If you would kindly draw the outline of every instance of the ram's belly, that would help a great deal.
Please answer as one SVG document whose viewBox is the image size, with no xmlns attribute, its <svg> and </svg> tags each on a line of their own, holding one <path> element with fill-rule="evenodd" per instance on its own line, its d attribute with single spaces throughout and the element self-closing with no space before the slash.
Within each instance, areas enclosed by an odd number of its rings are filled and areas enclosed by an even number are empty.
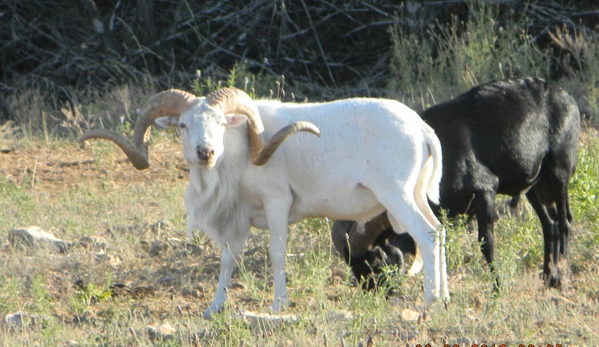
<svg viewBox="0 0 599 347">
<path fill-rule="evenodd" d="M 385 210 L 384 209 L 370 190 L 361 185 L 357 185 L 352 189 L 332 189 L 327 192 L 318 192 L 295 199 L 290 214 L 290 223 L 294 223 L 306 218 L 316 217 L 317 218 L 328 218 L 334 220 L 362 220 L 369 219 Z"/>
<path fill-rule="evenodd" d="M 288 223 L 295 223 L 307 218 L 328 218 L 332 220 L 353 220 L 362 221 L 367 220 L 383 212 L 384 208 L 378 201 L 372 192 L 361 185 L 357 185 L 354 189 L 336 190 L 337 194 L 332 194 L 322 191 L 300 197 L 295 196 L 291 208 L 288 212 Z M 265 211 L 260 207 L 255 206 L 251 215 L 251 225 L 256 228 L 263 229 L 268 229 L 268 222 Z"/>
</svg>

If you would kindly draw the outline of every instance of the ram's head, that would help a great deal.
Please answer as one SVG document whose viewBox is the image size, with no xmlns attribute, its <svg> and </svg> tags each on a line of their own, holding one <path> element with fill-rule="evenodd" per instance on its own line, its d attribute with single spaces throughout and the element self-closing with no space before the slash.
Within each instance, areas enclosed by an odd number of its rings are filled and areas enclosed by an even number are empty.
<svg viewBox="0 0 599 347">
<path fill-rule="evenodd" d="M 94 138 L 107 139 L 117 144 L 130 159 L 134 167 L 140 170 L 149 167 L 148 148 L 148 140 L 152 123 L 159 118 L 166 117 L 161 121 L 163 125 L 169 123 L 178 125 L 181 129 L 184 146 L 184 156 L 189 165 L 197 165 L 204 169 L 211 169 L 225 150 L 224 134 L 227 127 L 239 126 L 247 119 L 250 159 L 255 166 L 264 165 L 288 136 L 300 131 L 306 131 L 319 135 L 319 130 L 314 124 L 307 122 L 297 122 L 286 126 L 273 135 L 265 146 L 260 136 L 264 128 L 257 109 L 252 100 L 245 92 L 234 88 L 225 88 L 214 92 L 202 99 L 184 91 L 173 89 L 158 93 L 151 97 L 142 109 L 134 130 L 132 141 L 113 131 L 102 129 L 90 130 L 78 138 L 79 142 Z"/>
</svg>

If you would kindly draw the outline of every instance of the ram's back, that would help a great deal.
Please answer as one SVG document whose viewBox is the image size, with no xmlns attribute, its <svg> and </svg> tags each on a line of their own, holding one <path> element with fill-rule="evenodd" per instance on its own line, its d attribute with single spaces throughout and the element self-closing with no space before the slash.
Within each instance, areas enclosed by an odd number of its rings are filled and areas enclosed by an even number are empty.
<svg viewBox="0 0 599 347">
<path fill-rule="evenodd" d="M 307 134 L 296 134 L 285 142 L 265 167 L 274 169 L 294 194 L 291 222 L 308 217 L 327 217 L 335 219 L 363 217 L 370 218 L 383 210 L 371 190 L 377 185 L 402 184 L 401 179 L 411 177 L 422 165 L 422 161 L 428 157 L 423 127 L 428 127 L 415 112 L 399 102 L 390 100 L 358 98 L 318 104 L 285 104 L 269 101 L 256 101 L 265 127 L 265 138 L 269 138 L 274 131 L 288 124 L 302 120 L 314 123 L 321 131 L 320 138 Z"/>
</svg>

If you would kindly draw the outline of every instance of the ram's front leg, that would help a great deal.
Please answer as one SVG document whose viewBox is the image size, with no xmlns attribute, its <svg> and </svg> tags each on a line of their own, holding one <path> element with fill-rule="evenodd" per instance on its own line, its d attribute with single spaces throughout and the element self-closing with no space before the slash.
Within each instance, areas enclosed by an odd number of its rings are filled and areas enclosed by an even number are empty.
<svg viewBox="0 0 599 347">
<path fill-rule="evenodd" d="M 269 251 L 270 259 L 273 268 L 274 284 L 274 300 L 271 306 L 272 312 L 279 312 L 289 305 L 289 299 L 286 284 L 286 275 L 285 271 L 287 242 L 288 240 L 288 215 L 290 202 L 284 202 L 278 201 L 271 205 L 266 211 L 268 223 L 270 239 Z"/>
<path fill-rule="evenodd" d="M 199 206 L 197 206 L 197 197 L 201 193 L 194 189 L 191 181 L 187 188 L 185 196 L 185 204 L 187 212 L 188 217 L 187 224 L 187 234 L 188 242 L 193 242 L 193 234 L 198 222 L 197 218 L 199 214 L 198 212 Z"/>
<path fill-rule="evenodd" d="M 222 310 L 227 297 L 227 293 L 231 280 L 233 271 L 234 271 L 236 263 L 236 258 L 238 254 L 233 255 L 228 247 L 223 247 L 221 257 L 221 265 L 218 284 L 214 298 L 211 304 L 204 312 L 204 318 L 211 318 L 212 315 Z"/>
</svg>

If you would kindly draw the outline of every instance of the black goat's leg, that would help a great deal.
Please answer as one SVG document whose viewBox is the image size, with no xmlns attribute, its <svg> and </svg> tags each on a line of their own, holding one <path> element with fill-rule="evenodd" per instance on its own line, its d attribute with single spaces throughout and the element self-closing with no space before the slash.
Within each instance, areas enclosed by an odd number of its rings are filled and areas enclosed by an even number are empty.
<svg viewBox="0 0 599 347">
<path fill-rule="evenodd" d="M 564 198 L 562 199 L 566 200 L 562 202 L 562 206 L 563 212 L 559 212 L 560 218 L 559 222 L 560 234 L 560 251 L 561 255 L 567 259 L 569 258 L 569 249 L 570 241 L 572 230 L 572 221 L 573 219 L 569 203 L 567 192 Z"/>
<path fill-rule="evenodd" d="M 526 194 L 541 223 L 543 233 L 544 245 L 543 281 L 550 287 L 557 287 L 560 285 L 559 276 L 555 267 L 556 259 L 558 256 L 558 233 L 556 229 L 554 221 L 557 216 L 557 210 L 553 207 L 548 207 L 544 205 L 535 187 L 532 187 Z"/>
<path fill-rule="evenodd" d="M 572 214 L 570 209 L 567 188 L 567 183 L 561 185 L 561 189 L 558 191 L 555 204 L 559 234 L 558 244 L 559 258 L 555 259 L 559 262 L 562 259 L 568 259 L 569 253 L 569 246 L 572 228 Z"/>
<path fill-rule="evenodd" d="M 553 263 L 556 272 L 557 282 L 553 282 L 547 283 L 553 287 L 562 287 L 566 284 L 565 279 L 568 269 L 569 245 L 572 229 L 572 216 L 569 204 L 567 188 L 567 180 L 560 179 L 558 175 L 553 175 L 551 183 L 554 188 L 551 193 L 554 193 L 552 201 L 556 202 L 552 205 L 554 228 L 554 233 L 557 233 L 553 253 Z"/>
<path fill-rule="evenodd" d="M 481 250 L 485 258 L 490 270 L 494 277 L 494 291 L 497 292 L 500 287 L 500 280 L 495 268 L 494 263 L 495 242 L 494 239 L 494 224 L 496 219 L 495 210 L 495 191 L 480 191 L 475 194 L 475 198 L 473 202 L 476 213 L 478 225 L 478 240 L 481 244 Z"/>
</svg>

